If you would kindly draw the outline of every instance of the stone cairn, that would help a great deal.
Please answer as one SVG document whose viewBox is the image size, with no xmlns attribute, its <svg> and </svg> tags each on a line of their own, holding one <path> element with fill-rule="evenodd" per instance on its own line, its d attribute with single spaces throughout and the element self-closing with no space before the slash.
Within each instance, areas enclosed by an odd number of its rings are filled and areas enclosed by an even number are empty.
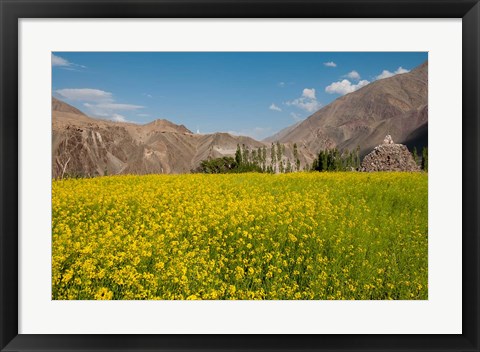
<svg viewBox="0 0 480 352">
<path fill-rule="evenodd" d="M 420 167 L 415 162 L 412 155 L 404 144 L 395 144 L 391 136 L 387 135 L 382 144 L 374 148 L 372 152 L 365 156 L 360 167 L 360 171 L 368 172 L 379 171 L 420 171 Z"/>
</svg>

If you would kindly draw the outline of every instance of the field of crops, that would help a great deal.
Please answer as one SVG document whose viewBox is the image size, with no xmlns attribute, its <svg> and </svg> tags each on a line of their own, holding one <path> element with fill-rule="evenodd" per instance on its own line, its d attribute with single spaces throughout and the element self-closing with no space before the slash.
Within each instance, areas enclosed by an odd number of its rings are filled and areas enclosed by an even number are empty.
<svg viewBox="0 0 480 352">
<path fill-rule="evenodd" d="M 266 174 L 113 176 L 96 178 L 52 181 L 52 299 L 62 299 L 341 299 L 428 299 L 428 242 L 427 173 L 318 173 Z"/>
</svg>

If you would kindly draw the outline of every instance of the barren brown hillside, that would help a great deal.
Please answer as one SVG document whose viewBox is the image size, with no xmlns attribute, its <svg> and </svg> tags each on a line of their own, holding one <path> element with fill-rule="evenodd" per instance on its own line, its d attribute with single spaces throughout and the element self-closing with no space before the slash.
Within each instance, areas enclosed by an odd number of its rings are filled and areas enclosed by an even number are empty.
<svg viewBox="0 0 480 352">
<path fill-rule="evenodd" d="M 226 156 L 234 156 L 237 145 L 244 145 L 252 149 L 271 145 L 243 136 L 233 136 L 227 133 L 201 134 L 194 134 L 183 125 L 178 125 L 166 120 L 157 120 L 144 125 L 103 120 L 90 118 L 77 109 L 53 97 L 52 102 L 52 173 L 54 178 L 69 176 L 88 176 L 124 174 L 179 173 L 187 173 L 198 167 L 202 160 Z M 307 150 L 299 148 L 300 159 L 303 165 L 312 161 L 313 155 Z M 292 144 L 285 144 L 285 156 L 293 160 Z"/>
<path fill-rule="evenodd" d="M 318 111 L 294 128 L 272 139 L 285 143 L 296 142 L 301 145 L 316 153 L 323 149 L 334 147 L 353 149 L 360 146 L 363 155 L 368 152 L 383 139 L 385 135 L 390 134 L 398 143 L 416 144 L 418 148 L 426 144 L 428 125 L 428 61 L 410 72 L 379 80 L 372 83 L 352 93 L 343 96 Z"/>
</svg>

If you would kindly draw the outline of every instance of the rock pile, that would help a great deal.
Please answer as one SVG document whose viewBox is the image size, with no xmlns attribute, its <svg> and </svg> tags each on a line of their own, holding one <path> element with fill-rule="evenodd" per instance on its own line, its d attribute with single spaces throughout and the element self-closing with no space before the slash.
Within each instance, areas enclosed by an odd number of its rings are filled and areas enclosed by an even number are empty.
<svg viewBox="0 0 480 352">
<path fill-rule="evenodd" d="M 390 135 L 387 135 L 383 143 L 377 147 L 363 159 L 361 166 L 360 171 L 370 172 L 377 171 L 420 171 L 419 167 L 415 162 L 411 154 L 406 146 L 402 144 L 395 144 Z"/>
</svg>

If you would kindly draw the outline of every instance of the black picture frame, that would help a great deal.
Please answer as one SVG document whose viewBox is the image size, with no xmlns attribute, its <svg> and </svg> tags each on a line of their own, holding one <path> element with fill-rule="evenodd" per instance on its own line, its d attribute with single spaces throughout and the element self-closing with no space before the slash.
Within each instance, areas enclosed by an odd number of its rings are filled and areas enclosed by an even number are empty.
<svg viewBox="0 0 480 352">
<path fill-rule="evenodd" d="M 478 0 L 269 0 L 124 0 L 25 0 L 0 0 L 1 43 L 0 146 L 0 227 L 1 262 L 0 273 L 0 346 L 2 351 L 47 351 L 52 350 L 100 351 L 104 350 L 161 351 L 227 350 L 244 351 L 278 350 L 285 351 L 374 351 L 479 351 L 479 234 L 478 230 L 479 156 L 480 138 L 479 121 L 480 77 L 479 73 L 480 7 Z M 18 333 L 18 134 L 18 20 L 22 18 L 111 18 L 373 18 L 462 18 L 463 109 L 462 124 L 462 183 L 462 227 L 462 280 L 462 319 L 463 333 L 459 335 L 23 335 Z"/>
</svg>

